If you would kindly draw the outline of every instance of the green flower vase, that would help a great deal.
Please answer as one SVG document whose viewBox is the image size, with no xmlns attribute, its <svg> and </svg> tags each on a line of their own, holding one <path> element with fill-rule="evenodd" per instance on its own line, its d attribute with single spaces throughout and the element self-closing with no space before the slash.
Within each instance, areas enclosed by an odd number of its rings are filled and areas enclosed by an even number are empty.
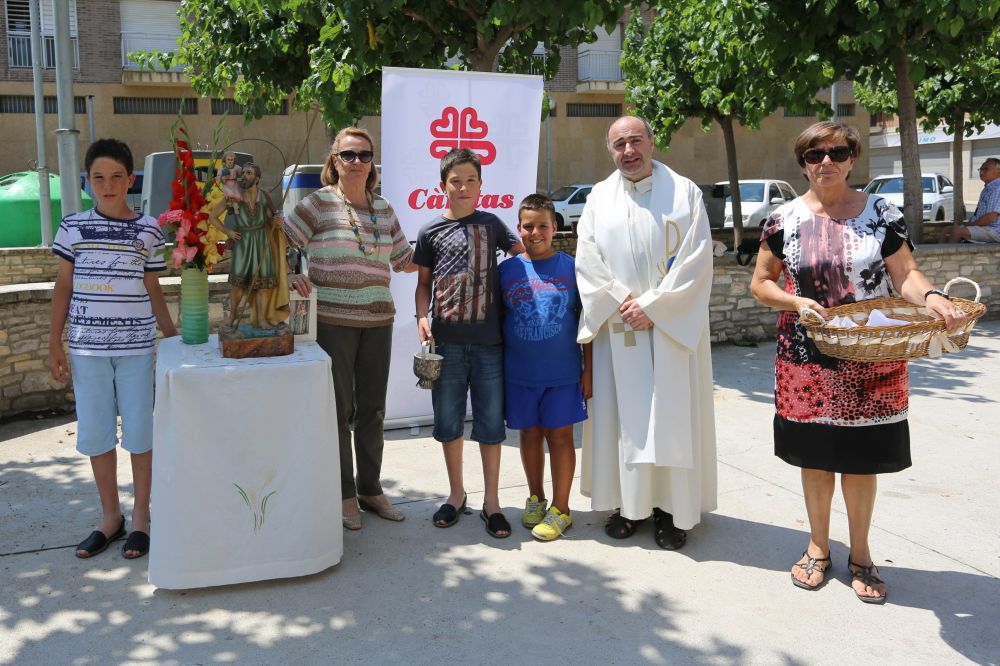
<svg viewBox="0 0 1000 666">
<path fill-rule="evenodd" d="M 184 268 L 181 272 L 181 294 L 180 299 L 181 321 L 181 334 L 182 342 L 186 344 L 202 344 L 208 342 L 208 313 L 209 287 L 207 270 L 195 268 Z"/>
</svg>

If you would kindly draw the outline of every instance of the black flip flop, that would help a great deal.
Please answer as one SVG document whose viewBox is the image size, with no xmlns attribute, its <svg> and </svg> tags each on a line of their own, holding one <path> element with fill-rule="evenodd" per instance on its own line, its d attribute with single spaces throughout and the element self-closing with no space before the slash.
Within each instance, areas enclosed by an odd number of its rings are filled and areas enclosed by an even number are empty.
<svg viewBox="0 0 1000 666">
<path fill-rule="evenodd" d="M 677 550 L 681 548 L 686 544 L 687 532 L 675 527 L 673 522 L 672 515 L 657 508 L 653 508 L 654 534 L 654 538 L 657 545 L 666 550 Z"/>
<path fill-rule="evenodd" d="M 467 493 L 463 498 L 463 504 L 457 509 L 452 505 L 447 503 L 443 504 L 433 516 L 432 521 L 435 526 L 441 528 L 445 528 L 450 527 L 457 523 L 460 517 L 466 508 L 467 498 Z"/>
<path fill-rule="evenodd" d="M 487 516 L 484 508 L 479 515 L 484 522 L 486 530 L 492 537 L 500 539 L 509 537 L 512 531 L 509 523 L 502 512 L 498 512 Z M 499 534 L 503 531 L 507 532 L 507 534 Z"/>
<path fill-rule="evenodd" d="M 633 520 L 625 518 L 617 511 L 606 519 L 605 528 L 606 535 L 616 539 L 625 539 L 632 536 L 635 532 L 637 527 L 646 520 Z"/>
<path fill-rule="evenodd" d="M 122 556 L 126 559 L 137 559 L 143 557 L 149 552 L 150 544 L 150 538 L 148 534 L 141 531 L 136 530 L 130 533 L 121 550 Z M 139 555 L 126 555 L 127 551 L 138 551 Z"/>
<path fill-rule="evenodd" d="M 122 537 L 125 533 L 125 517 L 122 516 L 119 528 L 110 537 L 97 530 L 92 531 L 77 547 L 75 553 L 76 557 L 83 559 L 88 559 L 106 550 L 112 542 Z M 80 555 L 78 551 L 82 551 L 87 551 L 87 555 Z"/>
<path fill-rule="evenodd" d="M 815 591 L 825 586 L 830 577 L 828 574 L 833 567 L 832 560 L 829 552 L 826 557 L 814 557 L 808 555 L 808 551 L 804 551 L 802 555 L 807 558 L 807 562 L 798 562 L 793 566 L 805 572 L 808 579 L 817 572 L 823 575 L 823 579 L 815 585 L 811 585 L 807 582 L 795 578 L 794 574 L 790 574 L 794 586 L 810 591 Z"/>
<path fill-rule="evenodd" d="M 879 576 L 878 571 L 874 563 L 866 567 L 859 564 L 849 559 L 849 565 L 849 569 L 852 575 L 852 584 L 854 579 L 859 579 L 865 586 L 874 588 L 875 585 L 885 585 L 885 581 Z M 867 604 L 881 605 L 885 603 L 887 596 L 887 590 L 880 596 L 875 597 L 863 595 L 855 589 L 852 587 L 858 599 Z M 851 569 L 850 567 L 856 567 L 857 570 Z"/>
</svg>

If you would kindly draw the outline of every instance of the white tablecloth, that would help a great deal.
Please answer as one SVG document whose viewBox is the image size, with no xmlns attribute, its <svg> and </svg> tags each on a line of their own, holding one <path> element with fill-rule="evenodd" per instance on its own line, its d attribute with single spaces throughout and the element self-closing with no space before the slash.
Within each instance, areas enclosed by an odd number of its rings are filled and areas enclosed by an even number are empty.
<svg viewBox="0 0 1000 666">
<path fill-rule="evenodd" d="M 184 345 L 177 336 L 160 342 L 156 367 L 151 542 L 148 581 L 161 588 L 183 589 L 304 575 L 321 571 L 339 562 L 343 553 L 337 429 L 330 359 L 315 342 L 296 342 L 293 355 L 258 359 L 228 359 L 221 356 L 216 335 L 203 345 Z"/>
</svg>

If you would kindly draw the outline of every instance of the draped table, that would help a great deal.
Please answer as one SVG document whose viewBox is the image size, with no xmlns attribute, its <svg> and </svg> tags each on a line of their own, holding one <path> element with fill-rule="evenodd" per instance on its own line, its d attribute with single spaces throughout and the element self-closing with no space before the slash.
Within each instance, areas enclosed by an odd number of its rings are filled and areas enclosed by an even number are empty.
<svg viewBox="0 0 1000 666">
<path fill-rule="evenodd" d="M 157 351 L 151 534 L 148 577 L 151 584 L 167 589 L 185 589 L 305 575 L 321 571 L 340 562 L 343 551 L 338 443 L 330 357 L 314 342 L 296 342 L 294 354 L 283 357 L 234 359 L 222 358 L 215 334 L 203 345 L 185 345 L 179 336 L 161 340 Z"/>
</svg>

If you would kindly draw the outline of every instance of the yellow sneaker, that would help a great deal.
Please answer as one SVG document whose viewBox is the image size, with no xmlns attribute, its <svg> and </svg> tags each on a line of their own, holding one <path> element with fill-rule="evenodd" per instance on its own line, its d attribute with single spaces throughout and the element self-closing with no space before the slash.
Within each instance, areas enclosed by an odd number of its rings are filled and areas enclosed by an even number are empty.
<svg viewBox="0 0 1000 666">
<path fill-rule="evenodd" d="M 539 500 L 537 495 L 532 495 L 526 501 L 521 520 L 523 526 L 530 529 L 541 523 L 545 516 L 547 505 L 547 500 Z"/>
<path fill-rule="evenodd" d="M 542 522 L 535 526 L 532 530 L 532 536 L 536 539 L 542 541 L 551 541 L 557 539 L 572 526 L 573 519 L 570 513 L 562 513 L 555 507 L 550 507 Z"/>
</svg>

